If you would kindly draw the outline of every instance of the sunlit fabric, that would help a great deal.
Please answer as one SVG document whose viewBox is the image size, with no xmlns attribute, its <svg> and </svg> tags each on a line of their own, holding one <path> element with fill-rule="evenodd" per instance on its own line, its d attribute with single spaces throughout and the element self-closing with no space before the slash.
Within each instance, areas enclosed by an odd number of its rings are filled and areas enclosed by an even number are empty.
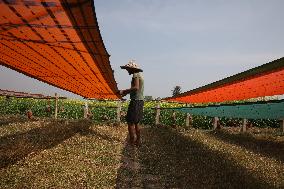
<svg viewBox="0 0 284 189">
<path fill-rule="evenodd" d="M 199 103 L 218 102 L 222 102 L 238 100 L 242 100 L 266 96 L 280 95 L 284 94 L 284 58 L 282 58 L 269 63 L 268 63 L 241 73 L 224 79 L 202 87 L 186 92 L 174 97 L 167 98 L 164 100 L 190 103 Z"/>
<path fill-rule="evenodd" d="M 94 9 L 94 2 L 91 0 L 54 0 L 50 1 L 28 0 L 0 0 L 0 64 L 34 78 L 65 90 L 69 91 L 87 98 L 108 99 L 117 99 L 117 86 L 109 60 L 109 55 L 106 50 L 101 36 Z"/>
<path fill-rule="evenodd" d="M 284 117 L 284 100 L 279 101 L 261 102 L 241 104 L 232 104 L 226 105 L 210 106 L 196 107 L 190 108 L 191 107 L 182 108 L 178 108 L 174 110 L 180 111 L 185 113 L 189 113 L 194 115 L 198 115 L 214 117 L 240 118 L 255 119 L 283 119 Z"/>
</svg>

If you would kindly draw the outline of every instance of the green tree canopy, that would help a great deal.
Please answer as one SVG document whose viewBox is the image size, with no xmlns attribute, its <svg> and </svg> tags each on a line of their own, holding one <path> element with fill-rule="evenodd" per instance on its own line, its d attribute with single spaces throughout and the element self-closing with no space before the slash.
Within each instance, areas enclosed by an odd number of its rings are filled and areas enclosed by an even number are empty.
<svg viewBox="0 0 284 189">
<path fill-rule="evenodd" d="M 176 96 L 180 94 L 181 94 L 182 90 L 181 92 L 181 87 L 179 86 L 175 86 L 173 90 L 172 91 L 172 96 Z"/>
</svg>

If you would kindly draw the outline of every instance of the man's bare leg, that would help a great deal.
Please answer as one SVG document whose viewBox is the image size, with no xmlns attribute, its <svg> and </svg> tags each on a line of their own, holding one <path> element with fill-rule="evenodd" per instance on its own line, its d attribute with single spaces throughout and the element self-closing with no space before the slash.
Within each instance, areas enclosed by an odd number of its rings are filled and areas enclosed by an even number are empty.
<svg viewBox="0 0 284 189">
<path fill-rule="evenodd" d="M 135 144 L 139 146 L 141 145 L 141 137 L 140 132 L 141 128 L 140 128 L 139 124 L 135 124 L 136 138 Z"/>
<path fill-rule="evenodd" d="M 128 123 L 128 129 L 130 140 L 130 144 L 134 144 L 136 140 L 135 139 L 135 125 L 133 124 Z"/>
</svg>

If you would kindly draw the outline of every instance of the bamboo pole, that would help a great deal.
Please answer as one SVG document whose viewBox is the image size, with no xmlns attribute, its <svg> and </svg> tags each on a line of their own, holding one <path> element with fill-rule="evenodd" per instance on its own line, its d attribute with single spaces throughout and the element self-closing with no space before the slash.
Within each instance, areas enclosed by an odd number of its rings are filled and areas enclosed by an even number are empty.
<svg viewBox="0 0 284 189">
<path fill-rule="evenodd" d="M 55 119 L 57 119 L 58 113 L 58 96 L 56 92 L 55 94 Z"/>
<path fill-rule="evenodd" d="M 246 132 L 247 130 L 247 119 L 243 119 L 241 128 L 241 132 Z"/>
<path fill-rule="evenodd" d="M 186 113 L 186 123 L 185 123 L 187 128 L 191 128 L 192 126 L 192 117 L 190 113 Z M 189 107 L 189 104 L 186 104 L 186 107 Z"/>
<path fill-rule="evenodd" d="M 284 120 L 283 118 L 280 122 L 280 128 L 282 133 L 284 133 Z"/>
<path fill-rule="evenodd" d="M 176 128 L 177 126 L 177 122 L 176 113 L 177 112 L 173 111 L 172 116 L 173 123 L 173 127 Z"/>
<path fill-rule="evenodd" d="M 191 128 L 192 126 L 192 118 L 191 114 L 187 113 L 186 116 L 186 126 L 187 128 Z"/>
<path fill-rule="evenodd" d="M 214 117 L 213 120 L 213 130 L 216 130 L 218 126 L 219 117 L 218 119 L 218 117 Z"/>
<path fill-rule="evenodd" d="M 159 125 L 160 121 L 160 101 L 158 101 L 156 108 L 156 113 L 155 124 L 158 125 Z"/>
<path fill-rule="evenodd" d="M 88 103 L 89 102 L 85 101 L 84 112 L 84 117 L 85 119 L 88 118 L 88 114 L 89 110 L 88 109 Z"/>
<path fill-rule="evenodd" d="M 121 113 L 122 103 L 123 102 L 119 101 L 117 103 L 117 123 L 120 124 L 121 118 Z"/>
</svg>

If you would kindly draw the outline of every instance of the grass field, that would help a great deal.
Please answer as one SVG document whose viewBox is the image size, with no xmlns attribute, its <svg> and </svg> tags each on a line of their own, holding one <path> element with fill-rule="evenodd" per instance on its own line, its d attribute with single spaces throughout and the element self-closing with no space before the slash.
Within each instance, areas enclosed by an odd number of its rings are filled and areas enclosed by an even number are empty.
<svg viewBox="0 0 284 189">
<path fill-rule="evenodd" d="M 1 116 L 0 121 L 0 188 L 284 188 L 284 136 L 279 134 L 275 129 L 251 129 L 249 134 L 240 134 L 236 129 L 230 128 L 216 132 L 205 130 L 184 130 L 180 128 L 174 129 L 166 127 L 156 127 L 144 126 L 142 130 L 143 142 L 142 146 L 138 148 L 127 145 L 127 129 L 125 125 L 120 126 L 108 125 L 95 125 L 92 121 L 82 120 L 59 120 L 38 118 L 32 121 L 20 116 Z"/>
</svg>

